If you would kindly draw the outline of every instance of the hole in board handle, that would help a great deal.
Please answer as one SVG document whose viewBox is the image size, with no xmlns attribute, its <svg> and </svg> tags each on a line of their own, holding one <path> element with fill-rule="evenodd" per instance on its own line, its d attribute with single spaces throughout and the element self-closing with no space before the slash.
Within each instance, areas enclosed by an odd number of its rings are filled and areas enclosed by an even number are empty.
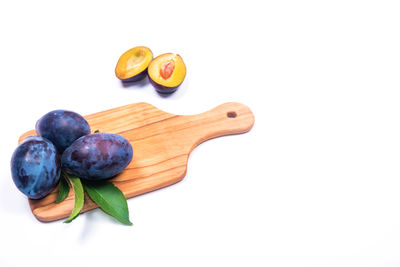
<svg viewBox="0 0 400 267">
<path fill-rule="evenodd" d="M 231 112 L 227 112 L 227 117 L 230 118 L 235 118 L 237 115 L 237 113 L 233 111 L 229 111 Z"/>
</svg>

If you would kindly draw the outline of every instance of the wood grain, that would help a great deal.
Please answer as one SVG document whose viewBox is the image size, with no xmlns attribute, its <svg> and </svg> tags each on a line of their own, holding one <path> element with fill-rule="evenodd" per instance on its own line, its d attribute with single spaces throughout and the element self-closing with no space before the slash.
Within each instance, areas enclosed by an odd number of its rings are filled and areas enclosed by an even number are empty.
<svg viewBox="0 0 400 267">
<path fill-rule="evenodd" d="M 230 102 L 223 104 L 209 111 L 200 114 L 186 116 L 167 113 L 147 103 L 136 103 L 85 116 L 93 131 L 97 129 L 103 132 L 120 134 L 130 141 L 134 151 L 134 155 L 132 161 L 124 171 L 110 180 L 124 193 L 125 197 L 129 198 L 167 186 L 182 180 L 186 173 L 188 157 L 193 148 L 205 141 L 215 137 L 246 132 L 250 130 L 254 123 L 254 116 L 250 109 L 243 104 Z M 30 207 L 36 218 L 41 221 L 52 221 L 68 217 L 73 209 L 74 201 L 73 191 L 62 203 L 55 203 L 58 192 L 58 187 L 44 198 L 39 200 L 29 200 Z M 85 203 L 82 213 L 98 207 L 85 195 Z M 19 144 L 27 136 L 36 135 L 36 131 L 32 130 L 19 137 Z"/>
</svg>

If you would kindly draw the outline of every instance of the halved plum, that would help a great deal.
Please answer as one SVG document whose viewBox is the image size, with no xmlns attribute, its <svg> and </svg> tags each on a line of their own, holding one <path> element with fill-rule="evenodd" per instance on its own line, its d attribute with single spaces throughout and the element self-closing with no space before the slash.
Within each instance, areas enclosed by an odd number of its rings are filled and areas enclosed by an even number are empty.
<svg viewBox="0 0 400 267">
<path fill-rule="evenodd" d="M 153 58 L 152 51 L 148 48 L 144 46 L 139 46 L 131 49 L 122 54 L 117 63 L 115 70 L 116 75 L 121 81 L 126 82 L 131 82 L 138 81 L 146 77 L 147 73 L 147 69 L 149 65 Z"/>
<path fill-rule="evenodd" d="M 186 67 L 180 55 L 171 53 L 167 53 L 159 56 L 153 59 L 149 65 L 148 69 L 148 73 L 150 81 L 155 88 L 159 93 L 170 93 L 174 92 L 183 81 L 186 75 Z"/>
</svg>

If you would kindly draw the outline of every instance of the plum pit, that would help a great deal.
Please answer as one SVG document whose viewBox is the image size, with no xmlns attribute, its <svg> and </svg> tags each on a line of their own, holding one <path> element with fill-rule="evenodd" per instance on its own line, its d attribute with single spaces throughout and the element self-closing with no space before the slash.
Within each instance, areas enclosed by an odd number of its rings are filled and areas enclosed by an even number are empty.
<svg viewBox="0 0 400 267">
<path fill-rule="evenodd" d="M 167 79 L 171 76 L 174 70 L 175 66 L 175 65 L 174 61 L 168 61 L 164 63 L 163 63 L 160 68 L 160 74 L 162 78 L 166 80 Z"/>
</svg>

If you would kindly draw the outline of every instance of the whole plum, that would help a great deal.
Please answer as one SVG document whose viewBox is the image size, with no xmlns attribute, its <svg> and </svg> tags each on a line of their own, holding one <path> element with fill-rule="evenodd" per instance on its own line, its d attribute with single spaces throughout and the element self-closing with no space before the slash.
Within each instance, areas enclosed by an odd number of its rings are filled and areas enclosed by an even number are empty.
<svg viewBox="0 0 400 267">
<path fill-rule="evenodd" d="M 11 171 L 13 180 L 18 189 L 28 197 L 32 199 L 38 199 L 42 198 L 55 188 L 60 178 L 61 165 L 59 156 L 55 147 L 50 141 L 44 138 L 36 136 L 32 136 L 26 138 L 16 149 L 12 155 L 11 164 Z"/>
<path fill-rule="evenodd" d="M 39 135 L 46 138 L 52 142 L 56 147 L 59 153 L 61 153 L 74 142 L 78 138 L 85 135 L 90 134 L 90 127 L 88 123 L 85 118 L 78 114 L 74 112 L 65 110 L 55 110 L 46 114 L 36 122 L 36 130 Z"/>
<path fill-rule="evenodd" d="M 131 144 L 126 139 L 119 135 L 106 133 L 96 133 L 84 136 L 78 139 L 64 151 L 61 161 L 62 163 L 62 167 L 67 171 L 81 178 L 91 180 L 99 180 L 112 177 L 124 170 L 131 160 L 133 156 L 133 150 Z"/>
</svg>

